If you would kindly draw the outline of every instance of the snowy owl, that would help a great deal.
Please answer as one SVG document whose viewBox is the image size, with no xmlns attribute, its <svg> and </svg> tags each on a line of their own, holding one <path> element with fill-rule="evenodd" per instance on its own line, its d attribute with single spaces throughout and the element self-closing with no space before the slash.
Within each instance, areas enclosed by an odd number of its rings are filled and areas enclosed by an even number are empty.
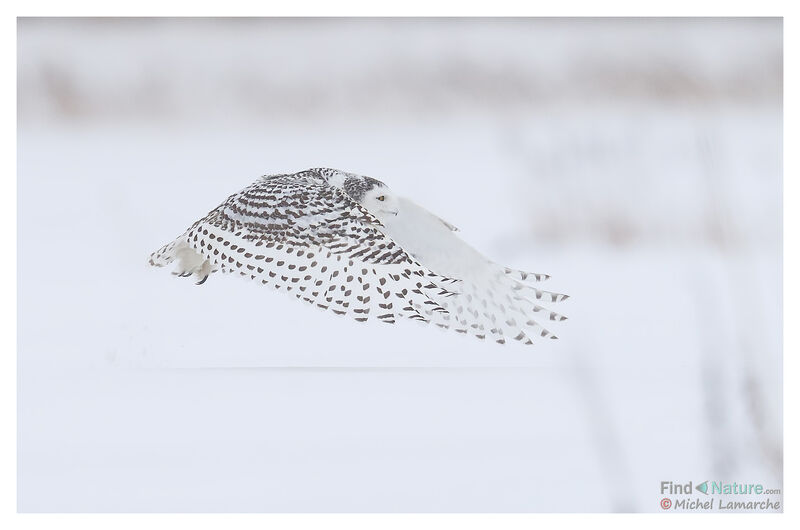
<svg viewBox="0 0 800 530">
<path fill-rule="evenodd" d="M 296 173 L 265 176 L 231 196 L 176 239 L 150 255 L 149 264 L 159 267 L 178 261 L 175 275 L 194 278 L 202 285 L 214 271 L 234 273 L 291 294 L 305 302 L 363 322 L 371 318 L 391 324 L 404 317 L 504 344 L 509 338 L 526 344 L 557 337 L 542 326 L 542 320 L 561 321 L 567 318 L 541 306 L 539 301 L 560 302 L 568 296 L 539 289 L 534 285 L 550 276 L 525 272 L 497 265 L 457 237 L 455 227 L 408 199 L 397 196 L 380 180 L 328 168 L 314 168 Z"/>
</svg>

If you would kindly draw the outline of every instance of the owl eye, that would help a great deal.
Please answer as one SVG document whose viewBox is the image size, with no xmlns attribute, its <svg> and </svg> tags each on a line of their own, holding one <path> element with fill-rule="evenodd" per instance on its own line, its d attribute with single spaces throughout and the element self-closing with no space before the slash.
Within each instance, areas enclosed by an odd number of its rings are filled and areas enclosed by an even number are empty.
<svg viewBox="0 0 800 530">
<path fill-rule="evenodd" d="M 382 195 L 378 197 L 377 196 L 377 200 L 382 202 L 385 201 L 385 197 L 386 196 Z"/>
</svg>

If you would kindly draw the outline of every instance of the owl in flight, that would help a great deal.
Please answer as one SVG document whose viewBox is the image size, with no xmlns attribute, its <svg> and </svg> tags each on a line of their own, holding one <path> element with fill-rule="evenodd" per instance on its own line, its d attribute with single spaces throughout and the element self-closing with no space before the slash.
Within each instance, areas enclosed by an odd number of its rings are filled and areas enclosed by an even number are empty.
<svg viewBox="0 0 800 530">
<path fill-rule="evenodd" d="M 395 195 L 382 181 L 329 168 L 319 168 L 288 174 L 266 176 L 233 195 L 174 240 L 150 255 L 149 264 L 159 267 L 177 262 L 176 275 L 196 278 L 199 286 L 217 271 L 236 274 L 289 293 L 310 304 L 365 322 L 370 318 L 392 324 L 399 318 L 408 318 L 503 344 L 510 339 L 528 344 L 556 337 L 542 325 L 547 321 L 561 321 L 567 318 L 538 304 L 564 301 L 569 296 L 539 289 L 535 285 L 550 276 L 509 269 L 494 263 L 457 237 L 455 227 L 410 200 Z"/>
</svg>

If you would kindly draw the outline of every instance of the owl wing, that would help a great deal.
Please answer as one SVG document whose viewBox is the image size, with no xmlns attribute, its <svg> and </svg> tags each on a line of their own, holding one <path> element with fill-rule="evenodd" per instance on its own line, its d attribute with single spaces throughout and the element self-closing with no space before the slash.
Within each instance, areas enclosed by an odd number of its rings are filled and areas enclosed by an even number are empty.
<svg viewBox="0 0 800 530">
<path fill-rule="evenodd" d="M 519 271 L 496 264 L 466 243 L 434 214 L 410 200 L 399 198 L 399 215 L 386 218 L 380 229 L 408 252 L 423 266 L 440 275 L 458 279 L 457 295 L 440 301 L 446 311 L 432 317 L 454 330 L 501 343 L 514 340 L 528 345 L 557 337 L 547 328 L 567 318 L 540 304 L 560 302 L 567 299 L 568 295 L 542 290 L 536 285 L 550 276 Z"/>
<path fill-rule="evenodd" d="M 378 229 L 382 223 L 340 189 L 329 185 L 325 178 L 314 172 L 303 172 L 293 175 L 281 175 L 264 178 L 234 195 L 193 225 L 181 236 L 152 255 L 149 263 L 159 267 L 180 259 L 179 269 L 183 275 L 197 275 L 201 283 L 214 271 L 237 274 L 288 293 L 307 303 L 363 321 L 373 318 L 390 323 L 401 317 L 427 322 L 440 322 L 439 314 L 447 312 L 439 302 L 455 293 L 447 288 L 457 282 L 435 274 L 421 265 Z"/>
</svg>

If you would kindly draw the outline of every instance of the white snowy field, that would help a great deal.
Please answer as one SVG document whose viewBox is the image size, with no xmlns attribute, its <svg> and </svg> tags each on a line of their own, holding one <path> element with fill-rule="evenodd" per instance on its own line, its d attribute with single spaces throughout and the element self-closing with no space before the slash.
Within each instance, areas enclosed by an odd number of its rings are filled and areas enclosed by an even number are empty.
<svg viewBox="0 0 800 530">
<path fill-rule="evenodd" d="M 19 510 L 34 511 L 657 511 L 661 481 L 735 480 L 782 488 L 781 144 L 780 63 L 780 23 L 773 21 L 492 21 L 419 23 L 351 22 L 116 21 L 21 21 L 19 37 Z M 238 278 L 215 275 L 202 287 L 146 265 L 147 255 L 257 176 L 322 165 L 375 176 L 459 227 L 465 239 L 501 264 L 553 275 L 548 287 L 572 296 L 557 307 L 571 318 L 555 329 L 562 339 L 530 348 L 490 344 L 409 322 L 392 326 L 344 320 Z"/>
</svg>

